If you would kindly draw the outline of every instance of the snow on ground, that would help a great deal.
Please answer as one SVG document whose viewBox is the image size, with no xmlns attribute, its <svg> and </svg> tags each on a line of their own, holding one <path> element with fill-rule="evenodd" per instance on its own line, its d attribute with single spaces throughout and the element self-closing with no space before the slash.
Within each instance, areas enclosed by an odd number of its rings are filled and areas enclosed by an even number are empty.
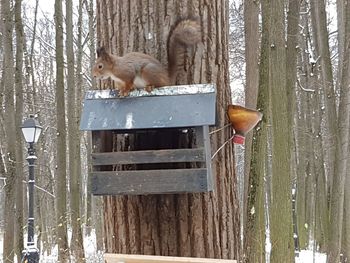
<svg viewBox="0 0 350 263">
<path fill-rule="evenodd" d="M 100 251 L 96 252 L 96 238 L 94 230 L 91 236 L 86 236 L 84 239 L 85 254 L 87 258 L 87 263 L 103 263 L 103 253 Z M 295 263 L 326 263 L 326 255 L 308 250 L 302 250 L 299 255 L 299 257 L 296 257 Z M 40 262 L 45 263 L 57 263 L 57 246 L 52 248 L 52 253 L 50 256 L 46 255 L 41 255 Z M 2 262 L 3 236 L 0 233 L 0 262 Z"/>
<path fill-rule="evenodd" d="M 97 248 L 95 231 L 93 229 L 90 236 L 85 236 L 84 241 L 84 245 L 86 260 L 87 263 L 102 263 L 104 262 L 103 257 L 103 252 L 101 251 L 97 251 Z M 58 247 L 56 244 L 55 246 L 51 248 L 51 252 L 50 256 L 46 251 L 45 253 L 40 255 L 40 263 L 57 263 L 58 255 Z M 0 263 L 2 262 L 3 244 L 3 233 L 0 233 Z M 71 262 L 76 262 L 73 257 Z M 68 233 L 69 238 L 71 234 L 69 230 Z M 17 263 L 16 258 L 14 262 L 15 263 Z"/>
<path fill-rule="evenodd" d="M 299 257 L 296 257 L 295 263 L 326 263 L 327 256 L 325 254 L 314 252 L 310 250 L 302 250 L 299 255 Z"/>
<path fill-rule="evenodd" d="M 87 260 L 85 261 L 88 263 L 103 263 L 103 252 L 101 251 L 97 251 L 96 237 L 95 230 L 92 230 L 91 235 L 89 236 L 85 236 L 84 241 L 85 256 Z M 51 255 L 47 255 L 45 252 L 45 254 L 40 256 L 40 262 L 45 263 L 56 263 L 58 258 L 58 249 L 57 245 L 51 249 Z M 71 232 L 69 228 L 68 230 L 68 240 L 72 239 L 71 238 Z M 72 259 L 71 257 L 71 262 L 76 262 L 73 257 Z"/>
<path fill-rule="evenodd" d="M 91 262 L 92 263 L 96 263 L 100 262 L 102 263 L 104 262 L 103 257 L 103 252 L 101 251 L 97 251 L 96 237 L 95 230 L 92 230 L 90 236 L 85 236 L 84 241 L 85 256 L 87 259 L 87 263 Z"/>
</svg>

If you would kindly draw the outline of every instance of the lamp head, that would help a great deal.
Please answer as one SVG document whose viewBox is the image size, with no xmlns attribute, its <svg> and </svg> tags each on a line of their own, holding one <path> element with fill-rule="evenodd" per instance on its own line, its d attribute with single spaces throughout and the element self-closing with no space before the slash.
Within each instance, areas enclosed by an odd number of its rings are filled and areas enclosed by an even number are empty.
<svg viewBox="0 0 350 263">
<path fill-rule="evenodd" d="M 26 142 L 29 143 L 36 143 L 38 140 L 42 130 L 42 126 L 41 126 L 36 118 L 34 118 L 34 115 L 29 115 L 29 118 L 23 121 L 21 128 Z"/>
</svg>

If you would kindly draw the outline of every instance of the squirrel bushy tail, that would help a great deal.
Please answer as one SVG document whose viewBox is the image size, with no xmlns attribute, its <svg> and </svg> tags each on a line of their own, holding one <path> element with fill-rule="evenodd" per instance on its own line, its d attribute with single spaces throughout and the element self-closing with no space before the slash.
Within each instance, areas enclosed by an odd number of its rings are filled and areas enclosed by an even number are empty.
<svg viewBox="0 0 350 263">
<path fill-rule="evenodd" d="M 177 22 L 173 27 L 169 34 L 168 39 L 168 48 L 167 46 L 168 54 L 168 72 L 171 84 L 174 84 L 179 61 L 182 61 L 184 56 L 185 50 L 186 47 L 194 45 L 201 41 L 201 28 L 198 20 L 192 19 L 186 18 L 188 19 L 183 19 Z"/>
</svg>

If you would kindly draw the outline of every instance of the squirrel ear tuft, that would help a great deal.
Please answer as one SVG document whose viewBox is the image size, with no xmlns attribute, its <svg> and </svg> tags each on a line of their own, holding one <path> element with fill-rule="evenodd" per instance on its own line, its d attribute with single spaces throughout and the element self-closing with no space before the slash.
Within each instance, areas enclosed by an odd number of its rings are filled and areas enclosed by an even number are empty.
<svg viewBox="0 0 350 263">
<path fill-rule="evenodd" d="M 103 57 L 109 54 L 107 52 L 105 48 L 106 47 L 101 46 L 103 47 L 101 47 L 96 50 L 97 54 L 97 57 Z"/>
</svg>

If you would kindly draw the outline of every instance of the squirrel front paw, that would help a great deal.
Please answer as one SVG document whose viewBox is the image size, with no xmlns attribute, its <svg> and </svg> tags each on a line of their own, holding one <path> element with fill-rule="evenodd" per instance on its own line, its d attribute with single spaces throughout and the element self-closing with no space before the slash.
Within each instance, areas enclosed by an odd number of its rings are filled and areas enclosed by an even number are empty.
<svg viewBox="0 0 350 263">
<path fill-rule="evenodd" d="M 127 85 L 123 86 L 125 87 L 119 87 L 119 97 L 125 97 L 129 95 L 132 90 L 134 90 L 135 87 L 131 84 Z"/>
<path fill-rule="evenodd" d="M 130 94 L 130 90 L 119 90 L 119 97 L 125 97 L 129 95 Z"/>
<path fill-rule="evenodd" d="M 154 85 L 147 85 L 145 88 L 145 89 L 148 93 L 152 92 L 155 87 Z"/>
</svg>

